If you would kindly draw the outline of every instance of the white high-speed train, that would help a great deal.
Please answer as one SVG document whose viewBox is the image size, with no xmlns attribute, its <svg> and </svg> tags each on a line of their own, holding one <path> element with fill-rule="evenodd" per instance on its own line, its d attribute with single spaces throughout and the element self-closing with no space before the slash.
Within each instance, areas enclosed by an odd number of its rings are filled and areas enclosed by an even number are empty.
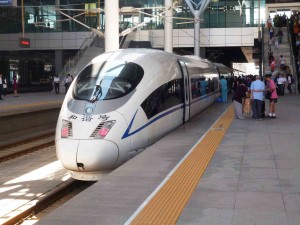
<svg viewBox="0 0 300 225">
<path fill-rule="evenodd" d="M 58 119 L 55 138 L 57 155 L 63 166 L 70 171 L 71 177 L 81 180 L 97 180 L 103 172 L 114 169 L 131 158 L 144 148 L 150 145 L 206 108 L 213 104 L 219 96 L 219 75 L 215 65 L 208 61 L 194 56 L 180 56 L 159 50 L 143 49 L 127 49 L 102 54 L 92 60 L 78 75 L 72 83 L 66 96 Z"/>
</svg>

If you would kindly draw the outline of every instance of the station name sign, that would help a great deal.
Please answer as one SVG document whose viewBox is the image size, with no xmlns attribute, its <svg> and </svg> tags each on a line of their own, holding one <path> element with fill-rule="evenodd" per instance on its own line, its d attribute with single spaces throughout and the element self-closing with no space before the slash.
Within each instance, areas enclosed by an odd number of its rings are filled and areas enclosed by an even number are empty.
<svg viewBox="0 0 300 225">
<path fill-rule="evenodd" d="M 0 0 L 0 7 L 7 6 L 12 6 L 17 7 L 17 0 Z"/>
<path fill-rule="evenodd" d="M 30 39 L 28 38 L 19 38 L 19 46 L 22 48 L 30 48 Z"/>
</svg>

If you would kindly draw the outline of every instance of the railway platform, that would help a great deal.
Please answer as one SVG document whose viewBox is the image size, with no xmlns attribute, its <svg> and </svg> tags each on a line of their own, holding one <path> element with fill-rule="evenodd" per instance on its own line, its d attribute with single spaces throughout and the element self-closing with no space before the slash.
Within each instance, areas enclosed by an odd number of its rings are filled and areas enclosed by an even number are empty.
<svg viewBox="0 0 300 225">
<path fill-rule="evenodd" d="M 264 119 L 260 121 L 252 120 L 249 114 L 245 120 L 234 119 L 233 109 L 230 103 L 224 104 L 218 103 L 197 116 L 139 154 L 57 209 L 40 220 L 37 224 L 47 225 L 58 224 L 152 224 L 243 225 L 300 225 L 300 141 L 299 137 L 300 129 L 300 95 L 285 95 L 278 100 L 277 106 L 277 119 Z"/>
<path fill-rule="evenodd" d="M 19 97 L 15 97 L 11 94 L 2 97 L 4 100 L 0 101 L 0 147 L 17 141 L 21 141 L 30 137 L 33 137 L 41 133 L 54 132 L 55 126 L 60 109 L 65 95 L 63 94 L 55 94 L 51 92 L 40 92 L 38 93 L 21 93 Z"/>
<path fill-rule="evenodd" d="M 21 93 L 18 97 L 14 97 L 12 93 L 8 95 L 3 97 L 4 100 L 0 101 L 0 117 L 17 114 L 36 111 L 37 110 L 61 107 L 65 94 L 55 94 L 51 92 L 40 92 L 36 93 Z"/>
</svg>

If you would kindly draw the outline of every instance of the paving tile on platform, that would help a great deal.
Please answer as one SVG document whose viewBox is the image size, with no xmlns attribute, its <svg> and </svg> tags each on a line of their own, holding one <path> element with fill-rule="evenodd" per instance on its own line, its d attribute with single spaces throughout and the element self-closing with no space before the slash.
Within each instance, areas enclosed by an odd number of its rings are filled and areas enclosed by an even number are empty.
<svg viewBox="0 0 300 225">
<path fill-rule="evenodd" d="M 283 193 L 283 197 L 286 209 L 287 210 L 295 210 L 300 211 L 300 193 Z"/>
<path fill-rule="evenodd" d="M 281 188 L 280 183 L 278 179 L 251 179 L 241 178 L 239 182 L 239 189 L 238 187 L 239 192 L 281 192 Z"/>
<path fill-rule="evenodd" d="M 197 187 L 197 189 L 201 190 L 212 191 L 221 191 L 236 192 L 238 187 L 238 178 L 218 178 L 206 177 L 202 177 Z"/>
<path fill-rule="evenodd" d="M 269 153 L 253 152 L 245 152 L 243 158 L 243 160 L 273 160 L 274 158 L 274 157 L 273 153 Z"/>
<path fill-rule="evenodd" d="M 280 179 L 280 183 L 281 187 L 283 193 L 296 193 L 300 194 L 300 180 L 297 180 L 293 179 L 295 180 Z"/>
<path fill-rule="evenodd" d="M 289 210 L 285 213 L 287 213 L 287 216 L 289 225 L 299 225 L 300 223 L 300 210 L 296 211 L 291 211 Z"/>
<path fill-rule="evenodd" d="M 187 205 L 186 204 L 186 208 L 229 208 L 233 209 L 235 204 L 236 196 L 236 192 L 232 192 L 212 191 L 204 191 L 198 192 L 200 191 L 195 191 L 192 195 Z"/>
<path fill-rule="evenodd" d="M 224 209 L 208 208 L 206 209 L 190 209 L 187 211 L 184 210 L 176 224 L 179 225 L 232 225 L 233 209 Z"/>
<path fill-rule="evenodd" d="M 259 178 L 274 179 L 278 178 L 276 169 L 272 168 L 255 168 L 243 167 L 241 170 L 241 178 Z"/>
<path fill-rule="evenodd" d="M 276 164 L 276 167 L 282 169 L 300 169 L 300 156 L 299 154 L 299 158 L 287 159 L 282 158 L 280 159 L 276 158 L 275 160 Z"/>
<path fill-rule="evenodd" d="M 255 159 L 257 160 L 244 159 L 242 162 L 242 167 L 247 167 L 264 168 L 274 168 L 276 167 L 275 164 L 274 160 L 270 159 Z"/>
<path fill-rule="evenodd" d="M 279 210 L 284 210 L 284 204 L 281 193 L 261 192 L 238 192 L 237 195 L 236 203 L 235 208 L 240 209 L 262 210 L 272 210 L 270 211 Z"/>
<path fill-rule="evenodd" d="M 240 174 L 240 167 L 218 167 L 211 165 L 209 165 L 205 171 L 203 177 L 220 178 L 229 178 L 227 177 L 239 178 Z"/>
<path fill-rule="evenodd" d="M 243 143 L 241 146 L 241 144 L 237 145 L 229 145 L 231 144 L 225 145 L 221 143 L 218 147 L 217 152 L 232 152 L 243 153 L 244 151 L 244 147 Z"/>
<path fill-rule="evenodd" d="M 273 148 L 269 145 L 263 144 L 259 144 L 253 143 L 251 144 L 246 144 L 244 150 L 245 153 L 264 153 L 273 154 L 272 149 Z"/>
<path fill-rule="evenodd" d="M 246 209 L 235 209 L 233 217 L 233 221 L 231 225 L 292 225 L 288 223 L 287 217 L 284 210 L 268 210 L 250 209 L 252 210 Z"/>
<path fill-rule="evenodd" d="M 300 180 L 300 168 L 294 168 L 290 169 L 277 169 L 279 178 L 282 179 L 293 180 L 295 179 Z"/>
</svg>

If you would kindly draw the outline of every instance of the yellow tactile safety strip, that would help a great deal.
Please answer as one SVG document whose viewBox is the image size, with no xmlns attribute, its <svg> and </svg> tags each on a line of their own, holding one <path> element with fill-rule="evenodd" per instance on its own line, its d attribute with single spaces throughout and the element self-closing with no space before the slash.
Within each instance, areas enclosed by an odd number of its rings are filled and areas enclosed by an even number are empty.
<svg viewBox="0 0 300 225">
<path fill-rule="evenodd" d="M 130 225 L 148 224 L 163 225 L 175 224 L 197 185 L 213 155 L 224 136 L 232 121 L 234 115 L 233 106 L 231 105 L 227 110 L 211 128 L 183 162 L 166 182 L 163 186 L 133 220 Z"/>
</svg>

